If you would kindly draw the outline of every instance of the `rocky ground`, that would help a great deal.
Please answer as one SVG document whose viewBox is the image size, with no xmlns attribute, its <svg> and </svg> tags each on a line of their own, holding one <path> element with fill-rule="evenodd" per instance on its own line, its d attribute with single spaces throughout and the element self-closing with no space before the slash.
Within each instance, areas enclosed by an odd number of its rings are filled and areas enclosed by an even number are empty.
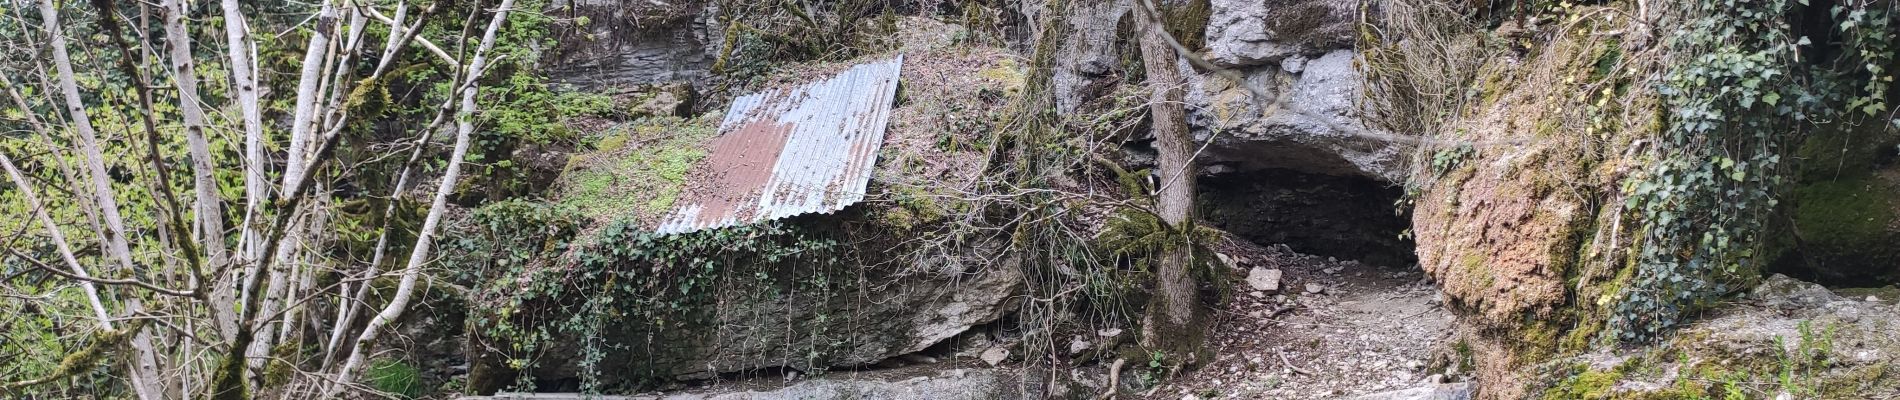
<svg viewBox="0 0 1900 400">
<path fill-rule="evenodd" d="M 1146 397 L 1159 399 L 1202 398 L 1342 398 L 1424 387 L 1454 379 L 1426 371 L 1433 354 L 1451 334 L 1453 316 L 1436 300 L 1437 292 L 1417 269 L 1372 266 L 1353 261 L 1296 253 L 1283 246 L 1264 247 L 1236 241 L 1220 247 L 1225 259 L 1250 279 L 1234 286 L 1240 294 L 1217 314 L 1210 348 L 1215 357 L 1210 363 L 1163 384 Z M 1279 270 L 1278 289 L 1264 278 Z"/>
</svg>

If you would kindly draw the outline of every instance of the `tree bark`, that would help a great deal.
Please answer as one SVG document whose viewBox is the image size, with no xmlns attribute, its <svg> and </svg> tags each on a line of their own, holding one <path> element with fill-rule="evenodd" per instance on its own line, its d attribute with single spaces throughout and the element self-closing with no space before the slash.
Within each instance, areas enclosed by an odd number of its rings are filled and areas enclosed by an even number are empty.
<svg viewBox="0 0 1900 400">
<path fill-rule="evenodd" d="M 246 276 L 258 274 L 258 261 L 262 259 L 264 233 L 257 228 L 257 223 L 262 221 L 261 206 L 269 196 L 259 96 L 252 55 L 255 47 L 238 0 L 222 0 L 221 5 L 223 14 L 232 87 L 240 111 L 245 145 L 245 205 L 239 244 Z M 214 307 L 214 313 L 221 313 L 218 329 L 226 341 L 236 340 L 237 320 L 233 307 Z M 231 289 L 231 285 L 219 285 L 212 297 L 217 304 L 228 305 L 236 303 L 239 296 Z M 240 290 L 251 289 L 243 286 Z"/>
<path fill-rule="evenodd" d="M 382 310 L 369 321 L 351 349 L 350 355 L 339 369 L 337 382 L 352 382 L 354 370 L 361 367 L 369 349 L 374 346 L 383 328 L 397 319 L 407 310 L 423 265 L 428 259 L 434 234 L 446 206 L 447 198 L 453 192 L 460 174 L 464 157 L 470 144 L 477 104 L 478 80 L 487 64 L 486 53 L 493 47 L 497 33 L 505 23 L 507 15 L 513 6 L 515 0 L 504 0 L 497 6 L 495 15 L 486 29 L 465 75 L 461 104 L 456 116 L 456 141 L 447 167 L 437 189 L 393 298 Z M 335 393 L 333 388 L 325 393 Z"/>
<path fill-rule="evenodd" d="M 89 118 L 78 89 L 59 16 L 53 0 L 42 0 L 39 5 L 43 23 L 50 36 L 49 44 L 64 105 L 74 125 L 78 144 L 90 176 L 93 197 L 103 215 L 104 229 L 99 232 L 106 248 L 119 262 L 121 270 L 132 275 L 136 270 L 126 237 L 126 231 L 97 140 L 97 133 Z M 162 383 L 157 378 L 158 366 L 148 332 L 141 330 L 130 341 L 134 350 L 129 375 L 134 391 L 141 399 L 163 399 Z M 143 310 L 142 302 L 135 294 L 122 299 L 127 313 L 134 314 Z"/>
<path fill-rule="evenodd" d="M 210 264 L 211 275 L 207 277 L 214 282 L 197 282 L 193 287 L 226 287 L 217 283 L 221 271 L 228 267 L 228 252 L 225 242 L 225 229 L 218 183 L 215 179 L 215 162 L 209 150 L 209 143 L 203 133 L 206 121 L 198 90 L 198 82 L 192 60 L 190 37 L 184 21 L 187 11 L 183 0 L 167 0 L 162 5 L 164 12 L 164 27 L 175 85 L 179 92 L 179 106 L 193 168 L 196 220 L 201 241 Z M 219 328 L 234 325 L 233 316 L 218 305 L 227 303 L 213 303 L 210 313 Z M 213 293 L 224 293 L 223 297 L 215 294 L 212 299 L 228 298 L 228 289 L 214 289 Z M 221 329 L 219 333 L 229 333 Z"/>
<path fill-rule="evenodd" d="M 1149 7 L 1139 6 L 1135 9 L 1146 81 L 1152 92 L 1149 103 L 1160 184 L 1155 195 L 1155 213 L 1171 232 L 1167 237 L 1174 242 L 1166 244 L 1155 262 L 1155 295 L 1144 317 L 1144 341 L 1149 347 L 1180 355 L 1190 355 L 1199 345 L 1204 332 L 1198 317 L 1197 288 L 1191 273 L 1194 264 L 1193 221 L 1192 211 L 1196 172 L 1193 165 L 1193 146 L 1188 134 L 1185 118 L 1183 86 L 1178 67 L 1178 56 L 1167 42 L 1166 33 L 1157 15 Z"/>
</svg>

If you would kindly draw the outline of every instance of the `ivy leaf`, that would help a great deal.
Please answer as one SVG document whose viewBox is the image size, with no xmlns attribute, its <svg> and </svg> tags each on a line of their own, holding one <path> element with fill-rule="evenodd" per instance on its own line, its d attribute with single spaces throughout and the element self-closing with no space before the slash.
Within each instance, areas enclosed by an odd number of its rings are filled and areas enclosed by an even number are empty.
<svg viewBox="0 0 1900 400">
<path fill-rule="evenodd" d="M 1771 92 L 1764 95 L 1761 100 L 1765 103 L 1772 106 L 1777 104 L 1781 97 L 1778 93 Z M 1803 40 L 1805 41 L 1805 37 Z"/>
</svg>

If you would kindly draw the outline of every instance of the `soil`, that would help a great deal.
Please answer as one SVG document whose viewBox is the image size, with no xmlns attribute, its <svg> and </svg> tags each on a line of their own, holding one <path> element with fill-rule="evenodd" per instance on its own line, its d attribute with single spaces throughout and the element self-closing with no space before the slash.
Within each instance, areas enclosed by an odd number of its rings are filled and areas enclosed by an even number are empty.
<svg viewBox="0 0 1900 400">
<path fill-rule="evenodd" d="M 1427 370 L 1433 355 L 1451 337 L 1453 315 L 1443 307 L 1436 289 L 1415 266 L 1397 268 L 1373 266 L 1354 261 L 1296 253 L 1284 245 L 1262 246 L 1232 239 L 1216 248 L 1236 266 L 1235 299 L 1216 312 L 1209 350 L 1214 360 L 1163 383 L 1144 397 L 1153 399 L 1212 398 L 1339 398 L 1425 386 L 1445 380 Z M 1253 267 L 1279 269 L 1283 273 L 1279 295 L 1253 290 L 1244 279 Z M 1309 283 L 1321 292 L 1309 293 Z"/>
</svg>

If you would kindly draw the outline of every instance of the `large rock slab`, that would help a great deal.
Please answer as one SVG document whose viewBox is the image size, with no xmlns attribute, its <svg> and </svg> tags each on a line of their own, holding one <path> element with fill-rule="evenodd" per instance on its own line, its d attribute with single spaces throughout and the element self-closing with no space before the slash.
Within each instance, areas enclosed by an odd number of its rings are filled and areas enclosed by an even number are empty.
<svg viewBox="0 0 1900 400">
<path fill-rule="evenodd" d="M 896 356 L 918 352 L 984 323 L 992 322 L 1014 309 L 1013 297 L 1020 293 L 1024 278 L 1014 265 L 993 265 L 971 270 L 919 270 L 900 277 L 869 272 L 858 277 L 842 275 L 837 271 L 764 277 L 734 276 L 722 283 L 715 303 L 682 305 L 699 318 L 677 321 L 623 320 L 604 327 L 598 337 L 606 354 L 594 368 L 604 381 L 681 380 L 709 379 L 723 374 L 774 368 L 815 371 L 872 364 Z M 544 360 L 546 364 L 530 372 L 541 382 L 576 379 L 585 373 L 578 359 Z M 586 354 L 579 346 L 584 338 L 561 338 L 549 354 Z M 810 287 L 815 282 L 828 282 L 829 290 Z"/>
<path fill-rule="evenodd" d="M 1248 83 L 1240 84 L 1210 72 L 1188 74 L 1189 121 L 1198 142 L 1212 142 L 1203 155 L 1203 163 L 1245 171 L 1269 168 L 1284 168 L 1310 173 L 1367 177 L 1386 182 L 1404 182 L 1406 153 L 1401 144 L 1369 135 L 1354 102 L 1363 87 L 1363 77 L 1355 67 L 1355 51 L 1342 49 L 1328 52 L 1310 60 L 1298 54 L 1277 65 L 1237 69 Z M 1268 91 L 1273 98 L 1264 99 L 1254 96 L 1248 86 Z"/>
</svg>

